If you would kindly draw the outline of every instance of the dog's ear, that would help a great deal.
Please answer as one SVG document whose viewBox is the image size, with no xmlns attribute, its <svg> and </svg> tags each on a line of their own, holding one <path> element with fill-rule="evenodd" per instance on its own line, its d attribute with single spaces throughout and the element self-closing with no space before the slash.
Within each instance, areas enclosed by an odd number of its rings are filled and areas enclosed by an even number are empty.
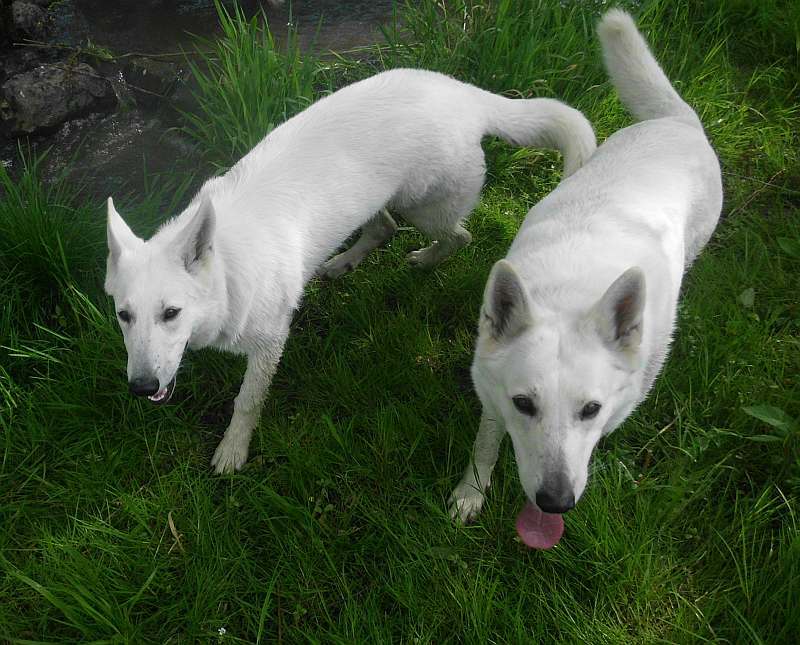
<svg viewBox="0 0 800 645">
<path fill-rule="evenodd" d="M 112 199 L 110 196 L 107 201 L 107 240 L 109 252 L 109 265 L 115 265 L 123 251 L 131 248 L 137 245 L 141 241 L 130 229 L 116 210 Z"/>
<path fill-rule="evenodd" d="M 187 271 L 194 272 L 209 258 L 214 246 L 215 220 L 216 222 L 215 212 L 210 198 L 204 196 L 197 210 L 183 229 L 179 232 L 176 247 L 180 255 L 180 259 Z"/>
<path fill-rule="evenodd" d="M 623 350 L 634 350 L 638 348 L 642 340 L 643 317 L 646 294 L 645 275 L 639 267 L 632 267 L 615 280 L 591 311 L 591 315 L 603 340 L 614 349 Z"/>
<path fill-rule="evenodd" d="M 511 339 L 532 323 L 530 308 L 524 286 L 512 265 L 507 260 L 500 260 L 493 267 L 485 289 L 481 317 L 481 327 L 487 330 L 496 341 Z"/>
</svg>

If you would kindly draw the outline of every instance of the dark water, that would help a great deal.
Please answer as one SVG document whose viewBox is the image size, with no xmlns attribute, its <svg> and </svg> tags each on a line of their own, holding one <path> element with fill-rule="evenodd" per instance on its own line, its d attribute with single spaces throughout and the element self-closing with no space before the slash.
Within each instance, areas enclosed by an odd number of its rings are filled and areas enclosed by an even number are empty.
<svg viewBox="0 0 800 645">
<path fill-rule="evenodd" d="M 165 53 L 191 47 L 193 34 L 207 37 L 218 33 L 216 11 L 212 0 L 118 0 L 102 2 L 95 0 L 76 0 L 77 9 L 86 18 L 88 35 L 93 42 L 106 45 L 117 51 L 144 51 L 150 53 Z M 280 37 L 285 34 L 289 20 L 300 29 L 301 41 L 308 48 L 316 37 L 316 49 L 338 51 L 375 42 L 378 36 L 378 26 L 390 18 L 392 5 L 391 0 L 300 0 L 277 7 L 255 0 L 240 0 L 239 5 L 248 17 L 263 11 L 274 34 Z M 315 32 L 321 24 L 318 38 Z M 231 1 L 224 5 L 233 8 Z"/>
<path fill-rule="evenodd" d="M 45 170 L 46 179 L 65 172 L 70 180 L 82 185 L 88 198 L 96 199 L 144 190 L 148 182 L 171 174 L 196 172 L 201 179 L 206 170 L 200 164 L 198 150 L 178 132 L 181 119 L 174 105 L 191 110 L 191 89 L 187 73 L 182 68 L 177 100 L 148 106 L 129 105 L 108 116 L 92 116 L 67 123 L 57 133 L 33 142 L 35 150 L 49 149 Z M 185 68 L 183 51 L 192 51 L 198 38 L 211 38 L 220 32 L 213 0 L 68 0 L 56 5 L 56 28 L 58 41 L 77 46 L 90 42 L 116 53 L 177 54 L 166 58 Z M 390 21 L 393 0 L 354 1 L 300 0 L 277 7 L 255 0 L 242 0 L 238 3 L 248 17 L 263 12 L 277 40 L 284 38 L 290 23 L 298 29 L 300 44 L 304 49 L 318 52 L 343 51 L 380 41 L 380 25 Z M 132 103 L 124 74 L 115 73 L 115 87 L 122 102 Z M 18 166 L 15 144 L 9 142 L 0 152 L 4 165 Z"/>
</svg>

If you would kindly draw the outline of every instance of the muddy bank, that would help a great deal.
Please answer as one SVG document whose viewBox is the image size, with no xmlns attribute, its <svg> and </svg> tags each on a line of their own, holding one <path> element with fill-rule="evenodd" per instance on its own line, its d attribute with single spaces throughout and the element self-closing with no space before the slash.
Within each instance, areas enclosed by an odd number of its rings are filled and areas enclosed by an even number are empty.
<svg viewBox="0 0 800 645">
<path fill-rule="evenodd" d="M 147 180 L 162 174 L 201 172 L 199 154 L 180 133 L 180 111 L 192 109 L 192 89 L 186 67 L 186 55 L 194 50 L 198 38 L 214 38 L 219 28 L 213 0 L 121 0 L 100 3 L 90 0 L 72 0 L 24 2 L 3 3 L 0 46 L 0 161 L 13 172 L 19 167 L 18 145 L 37 153 L 49 149 L 44 169 L 47 180 L 64 172 L 71 181 L 84 185 L 88 196 L 99 199 L 107 194 L 142 190 Z M 264 1 L 244 0 L 239 3 L 248 18 L 263 13 L 277 39 L 284 38 L 290 25 L 297 27 L 302 48 L 318 51 L 342 51 L 380 41 L 379 27 L 391 18 L 391 0 L 348 2 L 320 0 L 279 5 Z"/>
</svg>

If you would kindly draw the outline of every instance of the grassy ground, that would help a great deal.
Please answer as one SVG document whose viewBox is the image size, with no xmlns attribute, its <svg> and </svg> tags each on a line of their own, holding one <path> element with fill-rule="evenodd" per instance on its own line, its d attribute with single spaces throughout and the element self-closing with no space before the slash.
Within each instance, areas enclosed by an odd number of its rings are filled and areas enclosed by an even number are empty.
<svg viewBox="0 0 800 645">
<path fill-rule="evenodd" d="M 124 375 L 125 353 L 110 305 L 102 294 L 104 227 L 102 208 L 59 185 L 42 186 L 32 159 L 25 175 L 12 181 L 0 168 L 0 442 L 0 639 L 9 642 L 235 643 L 240 642 L 551 642 L 795 642 L 800 628 L 800 374 L 800 223 L 797 3 L 708 0 L 691 10 L 665 0 L 637 3 L 635 11 L 669 75 L 700 114 L 723 163 L 727 199 L 718 232 L 687 278 L 673 354 L 648 401 L 598 449 L 587 494 L 566 518 L 566 536 L 552 552 L 529 552 L 517 541 L 512 522 L 523 500 L 510 450 L 504 449 L 485 513 L 475 526 L 455 528 L 446 517 L 445 501 L 466 463 L 480 412 L 467 375 L 480 297 L 489 268 L 504 253 L 528 208 L 557 183 L 560 165 L 555 156 L 487 142 L 492 177 L 469 224 L 475 241 L 432 274 L 413 271 L 402 258 L 422 240 L 406 230 L 352 274 L 333 284 L 314 282 L 298 315 L 244 472 L 215 478 L 207 465 L 230 413 L 243 368 L 240 361 L 208 351 L 188 355 L 174 405 L 157 408 L 128 396 Z M 556 95 L 587 111 L 601 140 L 629 121 L 604 78 L 592 29 L 600 4 L 500 0 L 493 4 L 459 0 L 447 3 L 419 2 L 401 10 L 405 30 L 387 28 L 387 45 L 361 61 L 276 54 L 272 41 L 235 18 L 228 22 L 218 65 L 201 71 L 200 114 L 186 125 L 208 150 L 208 168 L 230 164 L 271 126 L 305 106 L 316 94 L 384 66 L 417 65 L 438 69 L 510 95 Z M 122 204 L 143 235 L 188 199 L 178 177 Z M 260 78 L 271 84 L 268 102 L 250 86 Z"/>
</svg>

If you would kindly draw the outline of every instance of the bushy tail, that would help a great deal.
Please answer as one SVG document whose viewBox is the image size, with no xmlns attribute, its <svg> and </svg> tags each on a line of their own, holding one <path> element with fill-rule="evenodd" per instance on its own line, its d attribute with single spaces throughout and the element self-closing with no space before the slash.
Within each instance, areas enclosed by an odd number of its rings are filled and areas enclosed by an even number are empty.
<svg viewBox="0 0 800 645">
<path fill-rule="evenodd" d="M 674 89 L 653 56 L 630 15 L 620 9 L 612 9 L 603 16 L 597 28 L 606 68 L 624 104 L 639 121 L 673 116 L 702 129 L 702 124 L 693 109 L 686 104 Z"/>
<path fill-rule="evenodd" d="M 593 153 L 596 147 L 595 135 L 589 122 L 581 112 L 554 99 L 510 99 L 486 93 L 489 115 L 486 133 L 498 136 L 516 145 L 557 149 L 561 152 L 564 159 L 564 177 L 569 176 L 584 164 Z"/>
</svg>

